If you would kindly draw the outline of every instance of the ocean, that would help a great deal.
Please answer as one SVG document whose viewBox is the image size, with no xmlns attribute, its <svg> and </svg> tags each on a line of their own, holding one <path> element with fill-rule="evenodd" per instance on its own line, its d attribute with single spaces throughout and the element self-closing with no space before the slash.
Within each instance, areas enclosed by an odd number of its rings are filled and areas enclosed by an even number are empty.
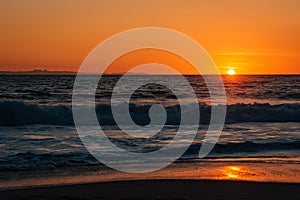
<svg viewBox="0 0 300 200">
<path fill-rule="evenodd" d="M 202 137 L 206 132 L 210 119 L 211 106 L 223 106 L 211 104 L 208 90 L 201 76 L 186 76 L 196 93 L 200 108 L 200 118 L 198 130 L 198 135 L 186 152 L 175 162 L 179 163 L 209 161 L 217 160 L 222 162 L 239 160 L 243 162 L 285 164 L 300 164 L 300 76 L 294 75 L 237 75 L 223 77 L 227 98 L 227 111 L 226 120 L 222 134 L 218 142 L 206 158 L 198 158 L 198 153 L 202 143 Z M 71 106 L 72 102 L 72 92 L 75 76 L 71 75 L 0 75 L 0 172 L 51 170 L 67 167 L 90 166 L 97 166 L 102 164 L 86 150 L 81 141 L 74 126 Z M 143 138 L 133 139 L 123 134 L 115 122 L 111 113 L 110 100 L 113 89 L 120 76 L 116 75 L 102 76 L 96 94 L 96 110 L 99 122 L 111 140 L 118 146 L 133 152 L 141 153 L 154 151 L 161 148 L 172 140 L 180 122 L 180 106 L 174 94 L 168 89 L 160 85 L 150 84 L 138 88 L 131 97 L 129 109 L 133 120 L 138 124 L 142 126 L 149 124 L 148 112 L 151 105 L 159 103 L 165 107 L 168 115 L 165 126 L 159 134 L 151 138 Z M 181 84 L 176 76 L 156 75 L 159 79 L 172 83 L 174 87 L 181 88 Z M 182 96 L 189 102 L 189 95 L 182 90 Z M 143 79 L 143 75 L 135 75 L 134 78 L 138 81 Z M 181 145 L 185 144 L 187 140 L 181 140 Z M 129 163 L 135 163 L 131 159 Z M 108 148 L 101 145 L 103 149 Z M 116 103 L 125 103 L 121 101 Z"/>
</svg>

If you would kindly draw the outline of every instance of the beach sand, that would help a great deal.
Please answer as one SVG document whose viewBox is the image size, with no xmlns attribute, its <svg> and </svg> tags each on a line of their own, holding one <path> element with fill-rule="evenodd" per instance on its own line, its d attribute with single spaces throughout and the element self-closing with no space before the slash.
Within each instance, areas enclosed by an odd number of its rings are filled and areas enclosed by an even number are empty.
<svg viewBox="0 0 300 200">
<path fill-rule="evenodd" d="M 231 199 L 287 199 L 300 199 L 300 191 L 299 193 L 300 184 L 274 183 L 260 183 L 250 182 L 228 181 L 212 181 L 190 180 L 140 180 L 138 181 L 120 181 L 99 183 L 85 184 L 69 185 L 46 187 L 42 187 L 23 189 L 5 190 L 0 192 L 0 199 L 7 200 L 13 200 L 30 199 L 34 200 L 39 199 L 48 200 L 68 200 L 72 199 L 79 200 L 88 199 L 129 199 L 133 200 L 140 199 L 157 199 L 161 200 L 166 199 L 181 200 L 188 199 Z"/>
</svg>

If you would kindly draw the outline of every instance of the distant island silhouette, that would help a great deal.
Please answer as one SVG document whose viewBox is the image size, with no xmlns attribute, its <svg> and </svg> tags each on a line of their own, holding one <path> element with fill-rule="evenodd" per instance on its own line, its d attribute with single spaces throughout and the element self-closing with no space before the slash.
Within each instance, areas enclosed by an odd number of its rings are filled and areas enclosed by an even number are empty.
<svg viewBox="0 0 300 200">
<path fill-rule="evenodd" d="M 65 75 L 73 75 L 78 73 L 74 71 L 50 71 L 45 69 L 39 70 L 41 69 L 33 69 L 35 70 L 27 71 L 0 71 L 0 74 L 5 75 L 14 74 L 18 74 L 23 75 L 21 74 L 32 75 L 58 75 L 56 74 Z M 133 75 L 149 75 L 146 73 L 128 73 L 126 74 Z M 113 73 L 103 74 L 106 75 L 122 75 L 125 73 L 121 73 L 121 72 L 119 73 Z M 93 73 L 91 74 L 95 74 L 97 73 Z M 88 72 L 87 74 L 89 74 Z"/>
<path fill-rule="evenodd" d="M 42 75 L 57 74 L 75 74 L 78 72 L 70 71 L 50 71 L 43 69 L 44 70 L 34 69 L 36 70 L 26 71 L 0 71 L 0 74 L 38 74 Z"/>
</svg>

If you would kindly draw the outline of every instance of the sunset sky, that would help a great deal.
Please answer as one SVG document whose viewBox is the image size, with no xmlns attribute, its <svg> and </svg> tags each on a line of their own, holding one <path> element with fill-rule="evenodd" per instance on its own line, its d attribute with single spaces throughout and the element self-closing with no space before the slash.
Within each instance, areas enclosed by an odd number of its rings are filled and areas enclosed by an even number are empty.
<svg viewBox="0 0 300 200">
<path fill-rule="evenodd" d="M 77 71 L 81 63 L 91 50 L 102 41 L 112 35 L 128 29 L 149 26 L 165 27 L 179 31 L 193 38 L 205 48 L 214 60 L 222 73 L 232 66 L 238 74 L 300 74 L 300 0 L 246 0 L 242 1 L 230 0 L 222 0 L 210 1 L 206 0 L 184 1 L 165 0 L 163 1 L 147 0 L 116 1 L 56 0 L 29 0 L 23 1 L 1 0 L 0 7 L 0 71 L 24 71 L 36 69 L 43 69 L 59 71 Z M 111 68 L 111 73 L 122 72 L 126 67 L 151 61 L 160 62 L 171 65 L 184 66 L 183 61 L 164 52 L 160 56 L 158 52 L 146 51 L 131 53 L 120 58 Z M 194 73 L 182 67 L 182 73 Z"/>
</svg>

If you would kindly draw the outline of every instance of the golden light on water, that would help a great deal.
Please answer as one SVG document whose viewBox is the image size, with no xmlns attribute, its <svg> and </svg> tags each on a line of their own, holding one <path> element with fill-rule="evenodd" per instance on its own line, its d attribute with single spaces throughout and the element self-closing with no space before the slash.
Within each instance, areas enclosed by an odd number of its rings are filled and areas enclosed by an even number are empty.
<svg viewBox="0 0 300 200">
<path fill-rule="evenodd" d="M 224 173 L 227 178 L 232 179 L 236 179 L 241 178 L 240 176 L 241 172 L 242 172 L 240 167 L 236 166 L 228 166 L 224 168 Z"/>
<path fill-rule="evenodd" d="M 240 168 L 235 166 L 230 166 L 229 168 L 234 171 L 240 171 Z"/>
<path fill-rule="evenodd" d="M 230 178 L 237 178 L 240 177 L 236 174 L 233 174 L 229 173 L 226 175 Z"/>
</svg>

